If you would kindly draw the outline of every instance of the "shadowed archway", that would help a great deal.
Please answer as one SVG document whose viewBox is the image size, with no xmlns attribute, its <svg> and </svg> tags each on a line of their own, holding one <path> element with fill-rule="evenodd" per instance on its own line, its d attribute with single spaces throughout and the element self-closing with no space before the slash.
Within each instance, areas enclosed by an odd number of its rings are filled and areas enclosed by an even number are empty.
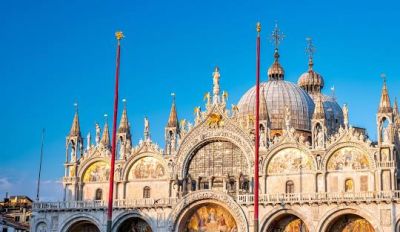
<svg viewBox="0 0 400 232">
<path fill-rule="evenodd" d="M 307 227 L 303 221 L 298 217 L 294 215 L 290 214 L 285 214 L 280 216 L 275 219 L 274 220 L 269 227 L 268 226 L 267 232 L 309 232 L 308 228 Z"/>
<path fill-rule="evenodd" d="M 71 226 L 67 231 L 68 232 L 100 232 L 99 228 L 94 224 L 91 222 L 86 220 L 82 220 L 77 222 L 72 225 Z"/>
<path fill-rule="evenodd" d="M 375 232 L 375 230 L 373 226 L 364 218 L 354 214 L 344 214 L 346 215 L 342 215 L 329 224 L 327 232 Z"/>
<path fill-rule="evenodd" d="M 131 217 L 122 222 L 122 224 L 118 227 L 117 232 L 153 232 L 149 224 L 144 220 L 140 218 L 136 217 Z"/>
</svg>

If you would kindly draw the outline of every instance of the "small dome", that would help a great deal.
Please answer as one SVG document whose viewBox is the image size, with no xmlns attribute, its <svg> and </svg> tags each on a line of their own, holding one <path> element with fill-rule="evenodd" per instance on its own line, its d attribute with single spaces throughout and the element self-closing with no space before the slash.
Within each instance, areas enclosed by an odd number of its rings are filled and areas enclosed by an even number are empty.
<svg viewBox="0 0 400 232">
<path fill-rule="evenodd" d="M 260 92 L 264 94 L 266 101 L 268 114 L 271 125 L 271 129 L 282 129 L 284 126 L 285 110 L 287 106 L 291 111 L 291 125 L 296 129 L 301 130 L 310 131 L 311 127 L 311 120 L 314 109 L 314 102 L 306 92 L 293 83 L 282 80 L 269 80 L 271 81 L 260 83 Z M 255 101 L 256 91 L 255 87 L 253 87 L 243 95 L 238 104 L 239 112 L 239 117 L 255 116 Z M 263 121 L 263 118 L 259 119 Z"/>
<path fill-rule="evenodd" d="M 313 89 L 317 88 L 322 89 L 324 85 L 324 81 L 322 76 L 313 70 L 309 70 L 301 75 L 298 81 L 298 84 L 299 86 L 307 91 L 307 89 Z"/>
</svg>

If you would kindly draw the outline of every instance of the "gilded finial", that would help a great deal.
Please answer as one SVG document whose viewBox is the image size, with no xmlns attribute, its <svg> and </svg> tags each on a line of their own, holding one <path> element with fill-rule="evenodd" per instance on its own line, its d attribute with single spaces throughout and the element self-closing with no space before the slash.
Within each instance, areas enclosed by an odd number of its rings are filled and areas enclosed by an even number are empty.
<svg viewBox="0 0 400 232">
<path fill-rule="evenodd" d="M 119 41 L 123 38 L 124 38 L 123 32 L 121 31 L 117 31 L 116 33 L 115 31 L 115 36 L 118 41 Z"/>
<path fill-rule="evenodd" d="M 312 69 L 313 65 L 313 56 L 315 52 L 315 50 L 316 50 L 314 45 L 312 41 L 312 38 L 308 37 L 309 38 L 306 38 L 307 43 L 306 50 L 306 54 L 308 55 L 309 59 L 309 66 L 310 70 Z"/>
<path fill-rule="evenodd" d="M 256 27 L 257 32 L 260 33 L 261 31 L 261 23 L 259 22 L 257 22 Z"/>
</svg>

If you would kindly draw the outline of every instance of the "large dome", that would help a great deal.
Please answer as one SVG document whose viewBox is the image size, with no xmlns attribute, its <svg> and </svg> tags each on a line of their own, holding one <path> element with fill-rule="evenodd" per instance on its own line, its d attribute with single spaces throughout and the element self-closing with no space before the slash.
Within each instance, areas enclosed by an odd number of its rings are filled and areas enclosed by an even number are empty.
<svg viewBox="0 0 400 232">
<path fill-rule="evenodd" d="M 302 89 L 293 83 L 282 80 L 270 80 L 267 82 L 260 83 L 260 93 L 264 93 L 267 105 L 267 109 L 271 125 L 271 129 L 280 129 L 284 128 L 285 110 L 288 106 L 291 111 L 291 124 L 295 129 L 300 130 L 310 131 L 311 127 L 311 120 L 314 109 L 314 103 L 310 96 Z M 255 101 L 256 91 L 255 87 L 253 87 L 243 95 L 238 104 L 239 112 L 240 117 L 254 116 L 255 110 Z"/>
</svg>

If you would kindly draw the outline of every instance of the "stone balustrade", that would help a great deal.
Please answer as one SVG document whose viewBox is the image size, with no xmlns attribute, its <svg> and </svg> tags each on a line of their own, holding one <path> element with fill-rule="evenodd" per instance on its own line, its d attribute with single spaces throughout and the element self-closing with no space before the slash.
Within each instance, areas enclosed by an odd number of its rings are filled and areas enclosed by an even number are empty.
<svg viewBox="0 0 400 232">
<path fill-rule="evenodd" d="M 349 192 L 327 193 L 291 193 L 261 194 L 259 197 L 260 204 L 268 205 L 269 204 L 275 205 L 280 204 L 293 204 L 334 203 L 354 203 L 387 202 L 400 202 L 400 191 L 381 191 L 379 192 Z M 33 211 L 45 211 L 74 210 L 103 210 L 107 208 L 107 201 L 65 201 L 63 202 L 41 202 L 33 203 Z M 158 199 L 148 198 L 142 199 L 115 199 L 113 205 L 115 209 L 144 208 L 171 207 L 175 206 L 181 199 L 177 198 L 162 198 Z M 250 205 L 254 204 L 254 194 L 244 194 L 236 196 L 236 203 L 243 205 Z"/>
<path fill-rule="evenodd" d="M 377 166 L 380 168 L 392 168 L 396 167 L 396 165 L 395 161 L 380 161 L 382 162 L 377 162 Z"/>
<path fill-rule="evenodd" d="M 33 203 L 33 211 L 50 211 L 55 210 L 53 211 L 62 210 L 79 210 L 83 209 L 88 210 L 101 210 L 107 208 L 107 201 L 99 201 L 94 200 L 90 201 L 74 201 L 52 202 L 41 202 Z M 143 208 L 166 207 L 170 207 L 174 205 L 178 202 L 178 198 L 162 198 L 158 199 L 148 198 L 142 199 L 120 199 L 114 200 L 113 205 L 114 209 L 122 208 L 126 209 L 127 208 Z"/>
<path fill-rule="evenodd" d="M 320 193 L 288 193 L 266 194 L 261 194 L 259 197 L 259 202 L 266 205 L 269 204 L 275 205 L 276 204 L 301 204 L 324 203 L 335 203 L 368 202 L 383 202 L 400 201 L 400 191 L 382 191 L 380 192 L 348 192 L 326 193 L 328 192 Z M 238 195 L 237 200 L 239 204 L 254 204 L 254 195 L 247 194 L 245 195 Z"/>
</svg>

